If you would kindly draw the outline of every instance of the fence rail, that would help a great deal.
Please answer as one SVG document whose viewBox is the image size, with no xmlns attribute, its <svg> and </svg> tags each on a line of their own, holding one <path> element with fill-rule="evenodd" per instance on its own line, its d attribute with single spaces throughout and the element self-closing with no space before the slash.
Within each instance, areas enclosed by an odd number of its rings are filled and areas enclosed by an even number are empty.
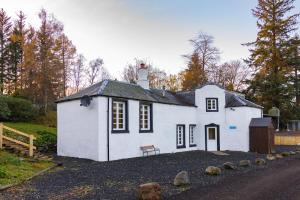
<svg viewBox="0 0 300 200">
<path fill-rule="evenodd" d="M 3 147 L 4 142 L 3 141 L 5 140 L 15 144 L 19 145 L 23 147 L 28 148 L 29 152 L 29 156 L 32 157 L 33 155 L 33 151 L 37 148 L 33 145 L 33 141 L 36 139 L 35 136 L 28 134 L 22 132 L 12 128 L 6 126 L 1 123 L 0 124 L 0 149 L 4 148 Z M 28 138 L 29 142 L 29 144 L 26 143 L 15 138 L 14 138 L 4 135 L 4 130 L 7 130 L 12 132 L 18 135 Z"/>
<path fill-rule="evenodd" d="M 275 145 L 299 145 L 300 143 L 300 134 L 298 133 L 276 133 L 275 136 Z"/>
</svg>

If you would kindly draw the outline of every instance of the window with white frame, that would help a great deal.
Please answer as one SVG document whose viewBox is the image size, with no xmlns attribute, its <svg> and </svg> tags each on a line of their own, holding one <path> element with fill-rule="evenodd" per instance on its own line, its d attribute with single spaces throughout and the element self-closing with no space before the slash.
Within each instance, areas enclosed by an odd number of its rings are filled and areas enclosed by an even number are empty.
<svg viewBox="0 0 300 200">
<path fill-rule="evenodd" d="M 177 148 L 185 148 L 185 125 L 177 125 Z"/>
<path fill-rule="evenodd" d="M 140 132 L 151 132 L 152 130 L 152 105 L 150 104 L 145 103 L 141 103 L 140 106 L 139 117 L 140 121 L 139 124 L 140 128 Z"/>
<path fill-rule="evenodd" d="M 195 141 L 195 131 L 196 125 L 190 125 L 189 130 L 189 143 L 190 147 L 196 146 Z"/>
<path fill-rule="evenodd" d="M 112 130 L 116 132 L 119 131 L 126 131 L 127 127 L 126 120 L 127 115 L 126 112 L 127 112 L 126 103 L 125 101 L 113 101 L 112 110 Z"/>
<path fill-rule="evenodd" d="M 217 112 L 218 110 L 218 99 L 216 98 L 206 98 L 206 111 L 209 112 Z"/>
</svg>

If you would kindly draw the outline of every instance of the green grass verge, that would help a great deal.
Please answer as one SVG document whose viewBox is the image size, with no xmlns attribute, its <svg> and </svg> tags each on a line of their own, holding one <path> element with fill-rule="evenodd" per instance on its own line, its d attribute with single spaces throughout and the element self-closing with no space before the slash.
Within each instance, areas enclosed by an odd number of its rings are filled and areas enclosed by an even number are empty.
<svg viewBox="0 0 300 200">
<path fill-rule="evenodd" d="M 38 132 L 41 131 L 45 131 L 50 132 L 54 134 L 56 134 L 57 131 L 56 128 L 44 126 L 44 125 L 28 123 L 18 122 L 6 122 L 3 124 L 7 126 L 23 132 L 28 134 L 32 134 L 38 137 Z"/>
<path fill-rule="evenodd" d="M 54 166 L 54 163 L 50 161 L 44 160 L 34 160 L 30 158 L 23 158 L 7 152 L 5 151 L 0 151 L 0 186 L 10 185 L 11 184 L 15 184 L 23 181 L 37 173 L 41 171 L 50 167 Z"/>
</svg>

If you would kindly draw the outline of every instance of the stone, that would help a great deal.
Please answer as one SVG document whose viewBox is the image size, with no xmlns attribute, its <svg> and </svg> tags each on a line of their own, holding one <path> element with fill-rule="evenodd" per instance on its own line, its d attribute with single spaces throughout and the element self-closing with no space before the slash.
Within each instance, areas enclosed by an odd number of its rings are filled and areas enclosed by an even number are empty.
<svg viewBox="0 0 300 200">
<path fill-rule="evenodd" d="M 260 158 L 256 158 L 255 161 L 256 165 L 265 165 L 266 163 L 266 161 L 264 159 Z"/>
<path fill-rule="evenodd" d="M 189 176 L 187 171 L 182 171 L 178 173 L 174 179 L 174 185 L 177 186 L 181 186 L 190 184 Z"/>
<path fill-rule="evenodd" d="M 298 150 L 295 151 L 296 154 L 300 154 L 300 151 Z"/>
<path fill-rule="evenodd" d="M 220 175 L 221 173 L 221 169 L 218 167 L 212 166 L 210 166 L 206 168 L 205 172 L 206 174 L 215 176 L 216 175 Z"/>
<path fill-rule="evenodd" d="M 225 162 L 223 165 L 224 169 L 228 169 L 233 170 L 237 168 L 234 164 L 235 163 L 229 162 Z"/>
<path fill-rule="evenodd" d="M 286 157 L 290 156 L 290 152 L 283 152 L 280 154 L 284 157 Z"/>
<path fill-rule="evenodd" d="M 247 167 L 251 165 L 251 164 L 250 160 L 242 160 L 239 162 L 239 166 L 243 167 Z"/>
<path fill-rule="evenodd" d="M 296 152 L 292 151 L 288 152 L 291 154 L 289 155 L 296 155 Z"/>
<path fill-rule="evenodd" d="M 147 183 L 143 184 L 138 187 L 138 196 L 140 200 L 160 200 L 161 198 L 161 187 L 158 183 L 154 182 L 150 183 Z"/>
<path fill-rule="evenodd" d="M 275 158 L 276 157 L 278 159 L 280 159 L 284 157 L 280 154 L 276 154 Z"/>
<path fill-rule="evenodd" d="M 271 161 L 276 160 L 276 157 L 270 154 L 269 153 L 266 157 L 267 160 Z"/>
</svg>

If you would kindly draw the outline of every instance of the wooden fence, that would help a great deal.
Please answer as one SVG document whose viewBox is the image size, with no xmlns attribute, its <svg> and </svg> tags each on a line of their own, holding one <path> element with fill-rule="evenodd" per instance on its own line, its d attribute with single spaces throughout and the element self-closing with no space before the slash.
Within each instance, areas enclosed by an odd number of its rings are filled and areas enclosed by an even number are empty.
<svg viewBox="0 0 300 200">
<path fill-rule="evenodd" d="M 300 143 L 300 133 L 295 133 L 285 132 L 281 133 L 281 132 L 279 133 L 275 133 L 275 145 L 299 145 Z"/>
<path fill-rule="evenodd" d="M 19 146 L 29 150 L 29 156 L 32 157 L 34 152 L 35 149 L 36 151 L 36 148 L 33 143 L 34 140 L 36 139 L 35 136 L 27 134 L 12 128 L 6 126 L 1 123 L 0 124 L 0 149 L 4 148 L 3 147 L 3 144 L 6 142 L 16 144 L 13 146 Z M 25 142 L 20 140 L 21 139 L 10 137 L 12 136 L 4 135 L 4 130 L 10 131 L 18 136 L 25 137 L 28 141 L 28 143 Z"/>
</svg>

